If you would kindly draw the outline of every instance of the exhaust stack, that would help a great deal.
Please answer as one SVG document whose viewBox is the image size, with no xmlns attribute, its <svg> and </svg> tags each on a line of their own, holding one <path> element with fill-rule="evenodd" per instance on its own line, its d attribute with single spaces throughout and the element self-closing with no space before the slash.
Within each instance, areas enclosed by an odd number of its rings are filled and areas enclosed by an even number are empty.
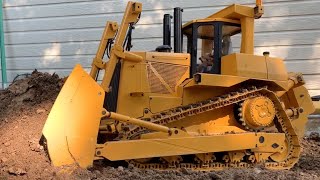
<svg viewBox="0 0 320 180">
<path fill-rule="evenodd" d="M 183 9 L 179 8 L 181 7 L 178 7 L 174 8 L 174 52 L 177 53 L 182 53 L 182 39 L 182 15 Z"/>
<path fill-rule="evenodd" d="M 171 47 L 171 20 L 172 16 L 169 14 L 165 14 L 163 20 L 163 45 L 167 45 Z"/>
</svg>

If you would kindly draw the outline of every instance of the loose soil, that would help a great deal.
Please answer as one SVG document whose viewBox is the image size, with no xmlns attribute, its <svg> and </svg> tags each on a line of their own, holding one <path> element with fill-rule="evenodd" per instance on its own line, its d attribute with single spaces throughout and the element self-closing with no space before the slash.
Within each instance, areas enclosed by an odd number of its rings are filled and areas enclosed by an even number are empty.
<svg viewBox="0 0 320 180">
<path fill-rule="evenodd" d="M 16 81 L 5 90 L 0 91 L 0 180 L 11 179 L 159 179 L 182 179 L 186 180 L 190 179 L 253 179 L 265 180 L 274 179 L 320 179 L 320 138 L 318 133 L 312 133 L 309 137 L 305 137 L 302 141 L 303 149 L 302 155 L 298 163 L 291 170 L 285 171 L 275 171 L 267 170 L 262 167 L 257 167 L 249 169 L 227 169 L 222 171 L 204 172 L 198 172 L 182 169 L 175 171 L 142 170 L 131 167 L 111 167 L 102 162 L 97 162 L 91 169 L 82 169 L 75 166 L 70 166 L 59 168 L 51 166 L 50 162 L 44 151 L 42 146 L 38 143 L 41 136 L 42 129 L 52 105 L 64 82 L 64 79 L 60 79 L 56 74 L 52 75 L 35 71 L 28 77 Z"/>
</svg>

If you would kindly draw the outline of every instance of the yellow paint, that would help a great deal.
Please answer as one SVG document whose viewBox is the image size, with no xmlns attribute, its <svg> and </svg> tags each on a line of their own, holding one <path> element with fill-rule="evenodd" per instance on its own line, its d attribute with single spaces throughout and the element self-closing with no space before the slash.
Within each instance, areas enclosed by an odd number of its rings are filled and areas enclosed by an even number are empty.
<svg viewBox="0 0 320 180">
<path fill-rule="evenodd" d="M 127 32 L 130 23 L 136 23 L 140 14 L 142 10 L 142 4 L 137 2 L 138 3 L 136 3 L 129 1 L 120 27 L 117 32 L 117 37 L 116 37 L 114 46 L 112 49 L 108 66 L 107 65 L 106 70 L 101 85 L 107 93 L 108 92 L 110 91 L 109 87 L 112 77 L 115 68 L 119 58 L 124 57 L 122 45 L 124 44 L 124 42 Z"/>
<path fill-rule="evenodd" d="M 221 74 L 224 75 L 228 75 L 244 77 L 253 77 L 262 79 L 266 79 L 268 78 L 267 69 L 265 58 L 264 56 L 259 56 L 248 54 L 243 54 L 235 53 L 222 57 L 221 68 Z"/>
<path fill-rule="evenodd" d="M 283 143 L 284 138 L 284 134 L 280 133 L 273 134 L 271 133 L 257 133 L 257 135 L 254 133 L 243 133 L 241 134 L 232 134 L 209 136 L 187 137 L 176 137 L 161 139 L 154 139 L 132 140 L 128 141 L 108 142 L 105 144 L 103 148 L 98 148 L 96 151 L 96 155 L 101 154 L 97 156 L 102 156 L 112 161 L 120 160 L 133 159 L 156 157 L 162 157 L 179 155 L 196 154 L 213 152 L 232 151 L 240 150 L 245 149 L 257 149 L 266 147 L 271 145 L 267 142 L 276 142 L 280 144 Z M 259 136 L 264 136 L 266 140 L 265 143 L 259 143 Z"/>
<path fill-rule="evenodd" d="M 175 107 L 182 105 L 182 98 L 178 97 L 166 96 L 168 97 L 162 96 L 151 96 L 149 97 L 150 109 L 152 113 L 156 113 L 162 111 Z"/>
<path fill-rule="evenodd" d="M 241 108 L 242 108 L 242 117 L 241 117 L 246 124 L 248 126 L 254 129 L 257 128 L 266 127 L 270 126 L 273 122 L 276 113 L 275 108 L 273 103 L 269 98 L 263 97 L 257 97 L 255 98 L 249 99 L 244 102 Z"/>
<path fill-rule="evenodd" d="M 314 114 L 320 114 L 320 101 L 313 101 L 313 104 L 315 108 L 315 110 Z"/>
<path fill-rule="evenodd" d="M 270 157 L 279 162 L 287 156 L 289 148 L 284 133 L 250 132 L 245 128 L 257 129 L 272 126 L 268 129 L 275 129 L 274 124 L 276 111 L 274 106 L 282 104 L 284 113 L 289 112 L 291 120 L 285 122 L 293 127 L 287 130 L 293 135 L 302 137 L 307 117 L 314 109 L 311 99 L 306 89 L 301 75 L 294 73 L 288 73 L 282 59 L 263 56 L 253 55 L 254 45 L 254 20 L 262 16 L 263 10 L 262 2 L 258 1 L 255 8 L 238 5 L 232 5 L 204 19 L 196 19 L 184 25 L 184 27 L 197 22 L 207 22 L 220 21 L 242 25 L 237 29 L 233 29 L 232 33 L 237 32 L 241 29 L 242 36 L 240 53 L 231 54 L 222 57 L 221 74 L 213 74 L 199 73 L 190 78 L 190 54 L 186 53 L 160 52 L 129 52 L 123 49 L 123 45 L 130 24 L 137 22 L 142 10 L 142 4 L 137 2 L 128 2 L 121 25 L 114 22 L 108 22 L 106 26 L 89 75 L 77 64 L 60 93 L 51 111 L 43 130 L 43 134 L 47 141 L 48 150 L 52 163 L 56 166 L 77 163 L 82 167 L 89 167 L 95 159 L 105 158 L 112 161 L 121 160 L 138 159 L 142 162 L 147 162 L 148 158 L 159 157 L 168 162 L 173 164 L 181 160 L 182 155 L 194 155 L 196 161 L 209 163 L 215 160 L 214 152 L 224 152 L 223 158 L 225 162 L 241 162 L 244 157 L 246 150 L 251 150 L 250 161 L 255 162 L 262 162 Z M 229 104 L 219 108 L 192 116 L 189 114 L 185 117 L 166 124 L 160 121 L 156 123 L 150 120 L 156 113 L 163 118 L 167 116 L 167 112 L 180 114 L 186 104 L 196 110 L 193 104 L 227 94 L 252 85 L 259 86 L 268 86 L 268 90 L 275 93 L 272 101 L 267 97 L 256 98 L 248 97 L 234 104 Z M 119 87 L 116 113 L 104 108 L 105 93 L 113 90 L 109 87 L 117 63 L 121 63 Z M 126 139 L 127 130 L 136 126 L 150 130 L 131 139 Z M 115 37 L 115 42 L 111 50 L 111 57 L 107 64 L 102 59 L 107 41 Z M 206 54 L 212 50 L 212 43 L 204 40 L 201 54 Z M 106 70 L 101 85 L 94 81 L 99 70 Z M 213 28 L 201 28 L 200 34 L 205 35 L 212 34 Z M 125 135 L 115 142 L 112 136 L 108 135 L 117 133 Z M 98 133 L 105 135 L 103 143 L 97 144 Z M 298 140 L 294 138 L 292 142 L 295 147 L 300 148 Z M 245 118 L 246 126 L 241 123 L 241 118 Z M 294 151 L 294 155 L 298 156 L 298 151 Z M 198 106 L 205 107 L 205 102 Z M 304 112 L 296 111 L 303 108 Z M 230 101 L 230 97 L 223 97 Z M 180 108 L 173 111 L 176 106 Z"/>
<path fill-rule="evenodd" d="M 268 57 L 266 57 L 266 64 L 268 71 L 268 79 L 272 80 L 285 81 L 288 79 L 288 75 L 287 70 L 284 63 L 282 59 L 278 58 Z"/>
<path fill-rule="evenodd" d="M 74 69 L 68 78 L 54 104 L 48 117 L 42 133 L 46 139 L 49 156 L 53 165 L 58 166 L 69 164 L 78 163 L 81 167 L 86 167 L 92 164 L 92 159 L 94 158 L 94 154 L 100 121 L 102 115 L 104 95 L 104 90 L 84 71 L 80 65 L 76 65 Z"/>
<path fill-rule="evenodd" d="M 94 79 L 96 79 L 98 71 L 105 68 L 105 62 L 102 61 L 102 59 L 104 55 L 105 49 L 107 48 L 107 44 L 109 40 L 113 39 L 115 35 L 117 30 L 118 30 L 118 26 L 117 22 L 107 22 L 103 34 L 101 38 L 97 52 L 95 57 L 93 60 L 92 67 L 90 72 L 90 76 Z"/>
</svg>

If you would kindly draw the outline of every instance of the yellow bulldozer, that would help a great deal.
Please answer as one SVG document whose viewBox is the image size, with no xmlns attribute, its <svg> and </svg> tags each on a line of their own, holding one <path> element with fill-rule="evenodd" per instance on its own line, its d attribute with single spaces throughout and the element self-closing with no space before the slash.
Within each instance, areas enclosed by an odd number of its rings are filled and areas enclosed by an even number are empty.
<svg viewBox="0 0 320 180">
<path fill-rule="evenodd" d="M 300 140 L 303 136 L 306 123 L 314 108 L 301 74 L 288 72 L 282 59 L 269 56 L 268 52 L 254 56 L 254 20 L 260 18 L 265 11 L 261 0 L 257 0 L 255 7 L 233 4 L 205 18 L 193 20 L 182 26 L 182 8 L 175 8 L 173 18 L 174 48 L 171 47 L 171 14 L 164 15 L 163 34 L 163 44 L 151 52 L 131 51 L 131 34 L 142 13 L 142 4 L 138 2 L 128 2 L 120 27 L 116 22 L 107 22 L 89 75 L 80 65 L 76 65 L 63 87 L 54 104 L 44 127 L 42 141 L 54 166 L 76 164 L 84 168 L 92 166 L 94 161 L 103 159 L 113 162 L 124 162 L 138 168 L 157 169 L 172 169 L 184 168 L 196 170 L 211 170 L 232 167 L 251 167 L 257 164 L 262 164 L 269 169 L 291 169 L 299 159 L 301 150 Z M 232 41 L 238 37 L 241 42 L 239 52 L 232 52 Z"/>
</svg>

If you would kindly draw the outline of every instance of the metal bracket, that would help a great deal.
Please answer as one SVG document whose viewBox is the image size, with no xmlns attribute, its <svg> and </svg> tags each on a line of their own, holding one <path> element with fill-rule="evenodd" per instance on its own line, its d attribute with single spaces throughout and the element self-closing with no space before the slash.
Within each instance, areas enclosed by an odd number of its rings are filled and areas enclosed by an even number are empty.
<svg viewBox="0 0 320 180">
<path fill-rule="evenodd" d="M 100 69 L 104 69 L 105 68 L 105 64 L 102 59 L 96 58 L 94 58 L 93 61 L 92 66 L 94 66 L 94 65 Z"/>
</svg>

